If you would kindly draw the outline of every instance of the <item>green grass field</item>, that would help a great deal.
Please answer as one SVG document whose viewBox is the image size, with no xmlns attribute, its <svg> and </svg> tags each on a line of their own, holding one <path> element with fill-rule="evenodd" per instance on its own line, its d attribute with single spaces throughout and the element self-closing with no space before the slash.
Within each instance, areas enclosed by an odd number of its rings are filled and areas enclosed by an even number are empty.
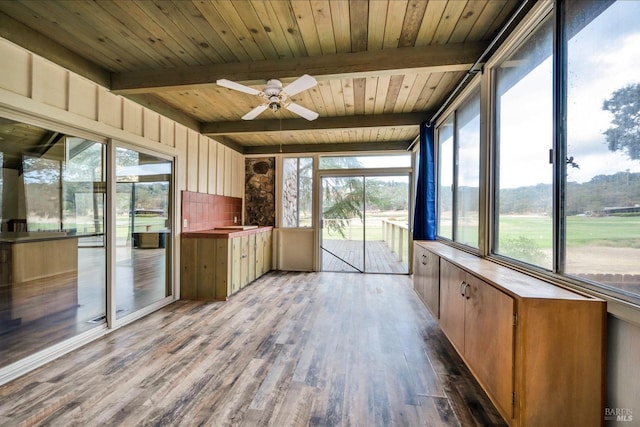
<svg viewBox="0 0 640 427">
<path fill-rule="evenodd" d="M 616 216 L 602 217 L 572 216 L 567 218 L 567 246 L 593 246 L 626 247 L 640 248 L 640 217 L 621 217 Z M 550 217 L 521 216 L 501 216 L 499 224 L 500 240 L 510 240 L 522 238 L 535 242 L 535 247 L 543 249 L 552 247 L 553 225 Z M 475 226 L 471 225 L 467 226 L 463 225 L 463 234 L 475 232 Z"/>
<path fill-rule="evenodd" d="M 640 248 L 640 217 L 574 217 L 567 217 L 567 246 L 593 246 L 626 247 Z M 551 218 L 541 217 L 515 217 L 503 216 L 500 220 L 500 239 L 514 239 L 521 236 L 534 242 L 537 248 L 552 248 L 552 223 Z"/>
</svg>

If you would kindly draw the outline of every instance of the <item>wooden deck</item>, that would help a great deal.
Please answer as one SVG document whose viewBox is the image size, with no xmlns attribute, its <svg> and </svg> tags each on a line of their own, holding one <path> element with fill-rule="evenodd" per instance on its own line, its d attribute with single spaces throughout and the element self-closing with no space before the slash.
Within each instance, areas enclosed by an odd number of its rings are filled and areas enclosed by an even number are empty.
<svg viewBox="0 0 640 427">
<path fill-rule="evenodd" d="M 279 273 L 271 272 L 224 303 L 178 301 L 0 388 L 0 425 L 100 425 L 315 426 L 476 426 L 505 425 L 416 295 L 407 276 L 330 273 Z"/>
<path fill-rule="evenodd" d="M 322 271 L 347 272 L 358 272 L 358 269 L 370 273 L 408 274 L 408 265 L 406 261 L 400 262 L 397 254 L 393 253 L 389 247 L 382 241 L 366 241 L 366 253 L 365 264 L 363 267 L 363 241 L 351 240 L 331 240 L 325 239 L 322 243 L 323 247 L 329 251 L 322 250 Z"/>
</svg>

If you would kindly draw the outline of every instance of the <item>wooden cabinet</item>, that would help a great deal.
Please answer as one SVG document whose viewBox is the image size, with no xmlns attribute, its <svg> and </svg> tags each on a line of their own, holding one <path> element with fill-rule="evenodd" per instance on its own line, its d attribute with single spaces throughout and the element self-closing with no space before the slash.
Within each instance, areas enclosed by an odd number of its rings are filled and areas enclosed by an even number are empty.
<svg viewBox="0 0 640 427">
<path fill-rule="evenodd" d="M 514 299 L 490 285 L 445 260 L 441 260 L 442 302 L 440 324 L 442 329 L 465 360 L 478 379 L 492 396 L 501 413 L 512 417 L 514 385 L 513 356 L 514 332 Z"/>
<path fill-rule="evenodd" d="M 439 270 L 439 257 L 421 246 L 414 243 L 414 252 L 413 273 L 414 289 L 425 305 L 437 320 L 439 317 L 439 301 L 440 297 Z"/>
<path fill-rule="evenodd" d="M 60 232 L 47 233 L 43 232 L 29 233 L 2 233 L 0 245 L 0 332 L 16 325 L 38 320 L 71 309 L 75 309 L 78 305 L 78 237 Z"/>
<path fill-rule="evenodd" d="M 510 426 L 576 425 L 585 426 L 598 426 L 603 424 L 606 314 L 605 301 L 540 280 L 438 242 L 415 242 L 420 247 L 439 259 L 439 323 L 442 329 Z M 421 254 L 414 257 L 414 273 L 420 271 Z"/>
<path fill-rule="evenodd" d="M 267 272 L 271 270 L 271 263 L 266 264 L 262 260 L 259 268 L 259 259 L 264 260 L 266 251 L 271 255 L 271 248 L 266 246 L 272 243 L 270 228 L 234 237 L 230 234 L 210 233 L 191 233 L 182 237 L 181 274 L 181 299 L 216 300 L 224 300 Z"/>
<path fill-rule="evenodd" d="M 441 260 L 440 299 L 440 326 L 459 353 L 464 353 L 464 333 L 465 326 L 464 322 L 465 300 L 461 295 L 462 287 L 466 276 L 464 271 L 456 267 L 452 264 L 444 260 Z"/>
<path fill-rule="evenodd" d="M 273 269 L 272 268 L 272 233 L 261 233 L 256 236 L 256 274 L 258 277 Z"/>
</svg>

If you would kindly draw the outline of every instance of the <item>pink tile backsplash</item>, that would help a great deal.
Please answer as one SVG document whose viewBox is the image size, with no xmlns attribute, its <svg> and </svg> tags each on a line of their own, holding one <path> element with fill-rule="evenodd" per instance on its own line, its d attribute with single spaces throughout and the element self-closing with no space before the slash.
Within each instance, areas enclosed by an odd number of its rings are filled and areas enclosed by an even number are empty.
<svg viewBox="0 0 640 427">
<path fill-rule="evenodd" d="M 238 225 L 241 224 L 243 207 L 241 198 L 215 195 L 186 191 L 182 191 L 182 231 L 197 231 L 208 230 L 224 226 L 234 225 L 234 217 L 238 218 Z M 187 227 L 184 227 L 184 220 L 187 219 Z"/>
</svg>

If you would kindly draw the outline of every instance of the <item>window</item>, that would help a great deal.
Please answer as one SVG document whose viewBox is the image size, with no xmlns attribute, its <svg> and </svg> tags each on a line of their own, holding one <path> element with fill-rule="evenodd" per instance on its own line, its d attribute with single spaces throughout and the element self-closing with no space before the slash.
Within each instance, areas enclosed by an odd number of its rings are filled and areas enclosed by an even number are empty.
<svg viewBox="0 0 640 427">
<path fill-rule="evenodd" d="M 640 2 L 618 1 L 612 3 L 568 2 L 567 50 L 568 54 L 567 83 L 567 130 L 566 141 L 567 157 L 565 190 L 566 202 L 564 219 L 566 228 L 564 273 L 600 283 L 626 293 L 640 294 L 640 172 L 640 75 L 637 71 L 640 67 L 640 26 Z"/>
<path fill-rule="evenodd" d="M 552 20 L 548 17 L 541 25 L 494 69 L 496 128 L 494 144 L 495 165 L 494 222 L 493 252 L 550 270 L 553 264 L 553 240 L 552 193 L 553 170 L 549 160 L 549 151 L 553 146 L 552 125 L 553 121 L 552 70 L 553 34 Z"/>
<path fill-rule="evenodd" d="M 284 158 L 283 161 L 282 189 L 282 211 L 281 220 L 283 228 L 308 227 L 312 227 L 312 192 L 313 158 Z"/>
<path fill-rule="evenodd" d="M 453 163 L 453 134 L 454 120 L 452 114 L 438 129 L 438 180 L 439 184 L 438 191 L 438 223 L 437 227 L 438 235 L 444 238 L 453 239 L 453 178 L 454 174 Z"/>
<path fill-rule="evenodd" d="M 469 246 L 478 248 L 479 206 L 480 138 L 480 96 L 478 90 L 464 105 L 460 107 L 456 113 L 456 146 L 457 158 L 455 208 L 455 240 Z"/>
<path fill-rule="evenodd" d="M 438 235 L 474 248 L 478 248 L 479 218 L 479 200 L 480 144 L 480 97 L 477 90 L 439 126 L 437 135 L 438 147 L 439 180 L 438 201 Z"/>
<path fill-rule="evenodd" d="M 640 43 L 640 2 L 621 1 L 601 2 L 568 1 L 563 3 L 565 21 L 556 29 L 552 3 L 541 3 L 532 9 L 524 27 L 518 28 L 519 39 L 508 41 L 499 56 L 488 61 L 480 84 L 488 86 L 491 117 L 481 118 L 478 95 L 464 96 L 450 115 L 443 117 L 436 131 L 438 198 L 438 237 L 471 246 L 478 247 L 478 237 L 491 238 L 490 256 L 499 256 L 502 261 L 539 273 L 570 278 L 587 287 L 636 303 L 640 300 L 640 134 L 640 51 L 637 47 Z M 486 196 L 491 208 L 490 229 L 480 237 L 479 195 Z M 490 156 L 483 164 L 479 158 L 480 122 L 488 126 Z M 565 46 L 566 57 L 560 60 L 555 48 Z M 480 172 L 487 172 L 488 182 L 479 182 Z"/>
<path fill-rule="evenodd" d="M 376 155 L 354 156 L 321 156 L 319 162 L 319 169 L 361 169 L 384 168 L 410 168 L 412 159 L 410 154 L 393 154 L 391 155 Z"/>
</svg>

